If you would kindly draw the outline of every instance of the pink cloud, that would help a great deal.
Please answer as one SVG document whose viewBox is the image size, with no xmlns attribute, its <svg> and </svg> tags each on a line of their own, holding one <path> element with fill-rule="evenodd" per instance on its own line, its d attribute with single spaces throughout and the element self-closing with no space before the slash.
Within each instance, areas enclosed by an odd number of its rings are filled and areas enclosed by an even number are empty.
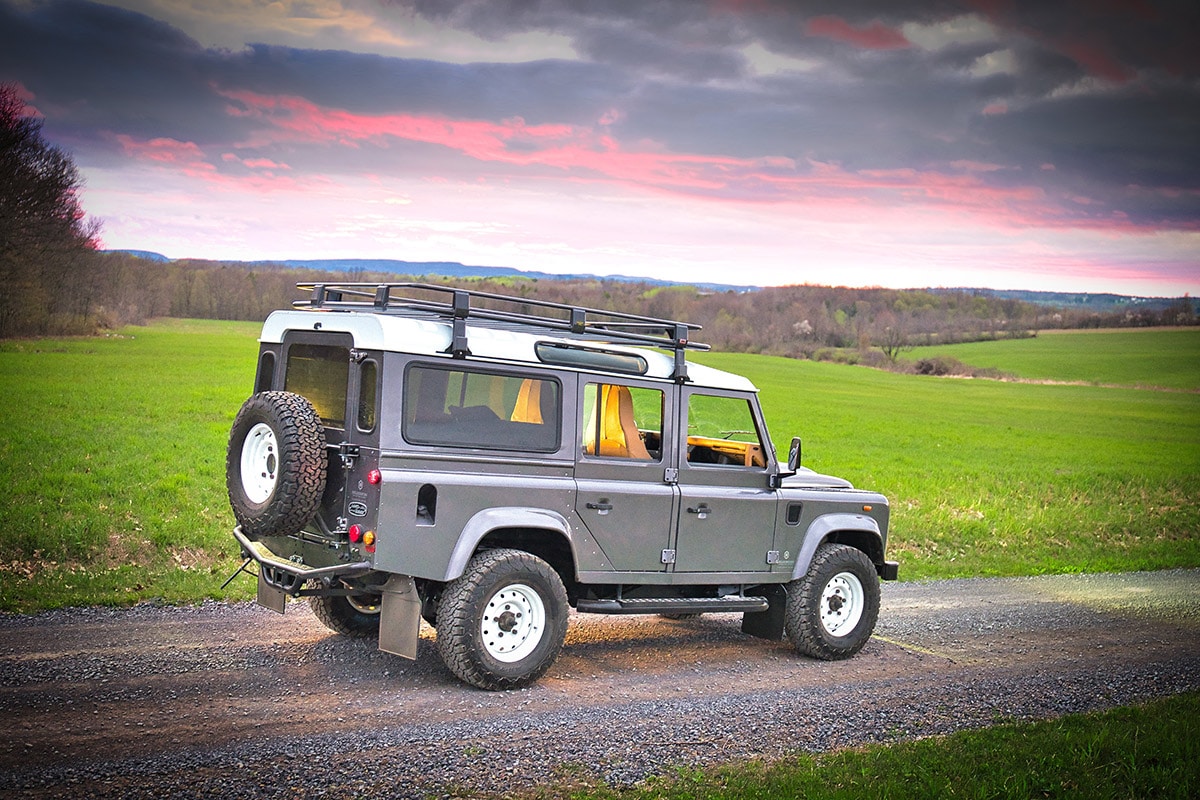
<svg viewBox="0 0 1200 800">
<path fill-rule="evenodd" d="M 163 137 L 146 140 L 138 140 L 126 134 L 118 134 L 115 138 L 122 147 L 125 153 L 135 159 L 175 167 L 185 174 L 195 177 L 209 175 L 216 171 L 215 166 L 208 162 L 201 148 L 193 142 L 183 142 L 170 138 Z"/>
<path fill-rule="evenodd" d="M 285 164 L 279 164 L 269 159 L 242 159 L 232 153 L 222 153 L 221 160 L 227 162 L 238 162 L 252 169 L 264 169 L 269 171 L 239 176 L 223 175 L 195 142 L 185 142 L 165 137 L 143 140 L 124 134 L 118 134 L 114 137 L 127 155 L 136 160 L 163 169 L 167 169 L 191 178 L 197 178 L 218 186 L 264 192 L 299 188 L 299 182 L 292 178 L 275 176 L 270 170 L 290 168 Z"/>
<path fill-rule="evenodd" d="M 863 27 L 854 27 L 839 17 L 832 15 L 825 15 L 810 19 L 805 27 L 805 33 L 810 36 L 822 37 L 854 45 L 866 49 L 880 50 L 903 49 L 912 45 L 900 31 L 888 27 L 877 21 Z"/>
</svg>

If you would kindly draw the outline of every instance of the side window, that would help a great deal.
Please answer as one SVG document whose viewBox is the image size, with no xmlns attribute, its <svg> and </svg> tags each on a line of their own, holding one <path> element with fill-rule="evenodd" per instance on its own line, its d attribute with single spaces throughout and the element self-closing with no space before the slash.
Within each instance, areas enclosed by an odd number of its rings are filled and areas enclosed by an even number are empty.
<svg viewBox="0 0 1200 800">
<path fill-rule="evenodd" d="M 377 366 L 375 361 L 368 360 L 362 363 L 360 370 L 360 379 L 357 415 L 357 426 L 359 430 L 366 432 L 372 431 L 376 425 L 377 405 Z"/>
<path fill-rule="evenodd" d="M 694 393 L 688 399 L 687 463 L 694 464 L 751 467 L 765 467 L 766 462 L 762 445 L 748 400 Z"/>
<path fill-rule="evenodd" d="M 613 384 L 588 383 L 585 389 L 583 407 L 582 451 L 585 455 L 614 457 L 656 461 L 661 459 L 664 392 L 657 390 Z"/>
<path fill-rule="evenodd" d="M 402 434 L 411 443 L 479 448 L 552 452 L 558 449 L 560 438 L 560 388 L 558 382 L 539 378 L 435 367 L 411 366 L 406 374 Z"/>
<path fill-rule="evenodd" d="M 310 401 L 325 425 L 332 428 L 344 428 L 350 357 L 348 348 L 328 345 L 296 343 L 288 348 L 284 387 L 286 391 L 302 395 Z"/>
</svg>

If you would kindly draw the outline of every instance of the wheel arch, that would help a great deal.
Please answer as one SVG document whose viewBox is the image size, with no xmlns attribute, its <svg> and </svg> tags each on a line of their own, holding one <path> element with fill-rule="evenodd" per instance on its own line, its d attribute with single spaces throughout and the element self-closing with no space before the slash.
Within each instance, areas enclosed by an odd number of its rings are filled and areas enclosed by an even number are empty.
<svg viewBox="0 0 1200 800">
<path fill-rule="evenodd" d="M 884 562 L 883 537 L 878 524 L 873 518 L 858 514 L 834 513 L 820 516 L 809 526 L 797 557 L 792 575 L 793 580 L 800 578 L 808 572 L 818 547 L 825 543 L 846 544 L 864 552 L 879 570 Z"/>
<path fill-rule="evenodd" d="M 576 581 L 576 561 L 569 523 L 562 515 L 541 508 L 503 507 L 483 510 L 474 515 L 464 528 L 455 545 L 442 580 L 448 582 L 460 577 L 464 572 L 471 557 L 481 550 L 504 547 L 525 551 L 546 561 L 559 575 L 570 596 L 574 596 Z"/>
</svg>

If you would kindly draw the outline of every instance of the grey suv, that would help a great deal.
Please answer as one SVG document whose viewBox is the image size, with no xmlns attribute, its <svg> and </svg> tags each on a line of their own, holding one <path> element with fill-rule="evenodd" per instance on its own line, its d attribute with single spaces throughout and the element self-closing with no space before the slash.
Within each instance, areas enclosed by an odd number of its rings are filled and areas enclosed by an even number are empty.
<svg viewBox="0 0 1200 800">
<path fill-rule="evenodd" d="M 778 461 L 752 384 L 745 378 L 687 361 L 694 324 L 425 284 L 301 284 L 310 298 L 269 316 L 261 334 L 255 390 L 235 418 L 227 452 L 227 486 L 247 571 L 256 563 L 259 604 L 283 613 L 287 597 L 306 597 L 319 620 L 342 635 L 377 637 L 381 650 L 415 659 L 422 617 L 436 628 L 437 649 L 449 670 L 471 685 L 492 690 L 527 686 L 549 669 L 563 645 L 570 606 L 587 613 L 654 613 L 672 616 L 741 611 L 745 633 L 778 641 L 786 634 L 799 652 L 821 659 L 849 658 L 869 640 L 879 612 L 879 579 L 895 579 L 898 565 L 884 559 L 889 511 L 885 497 L 798 466 L 800 441 L 794 438 L 787 462 Z"/>
</svg>

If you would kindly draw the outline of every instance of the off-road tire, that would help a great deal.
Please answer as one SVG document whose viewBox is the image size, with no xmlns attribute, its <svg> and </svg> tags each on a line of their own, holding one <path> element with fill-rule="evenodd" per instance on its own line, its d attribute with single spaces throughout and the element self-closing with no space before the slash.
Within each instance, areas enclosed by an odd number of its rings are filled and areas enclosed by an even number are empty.
<svg viewBox="0 0 1200 800">
<path fill-rule="evenodd" d="M 334 596 L 330 597 L 312 596 L 308 598 L 310 607 L 315 616 L 328 628 L 336 633 L 355 638 L 378 638 L 380 626 L 380 615 L 382 599 L 378 594 L 352 597 Z"/>
<path fill-rule="evenodd" d="M 466 683 L 487 690 L 515 689 L 531 684 L 544 674 L 558 656 L 565 638 L 569 609 L 566 593 L 559 575 L 548 563 L 533 555 L 513 548 L 481 551 L 470 560 L 462 576 L 446 585 L 437 607 L 437 649 L 448 669 Z"/>
<path fill-rule="evenodd" d="M 323 426 L 311 403 L 301 395 L 280 391 L 269 391 L 253 395 L 241 407 L 231 429 L 226 462 L 227 490 L 235 518 L 246 534 L 255 537 L 293 534 L 305 526 L 317 511 L 325 487 L 327 463 Z"/>
<path fill-rule="evenodd" d="M 880 602 L 879 578 L 874 566 L 865 553 L 851 546 L 839 544 L 823 544 L 817 550 L 806 575 L 788 584 L 785 628 L 788 638 L 800 653 L 820 660 L 838 660 L 851 657 L 864 646 L 872 634 L 878 617 Z"/>
</svg>

